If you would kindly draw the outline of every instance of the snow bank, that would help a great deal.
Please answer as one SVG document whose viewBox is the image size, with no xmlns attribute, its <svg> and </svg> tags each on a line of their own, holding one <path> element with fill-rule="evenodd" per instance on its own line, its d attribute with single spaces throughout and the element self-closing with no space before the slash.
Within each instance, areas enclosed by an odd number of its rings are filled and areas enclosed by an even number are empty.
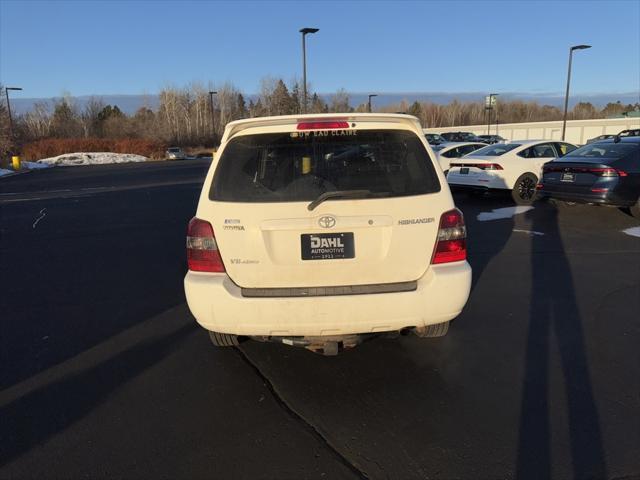
<svg viewBox="0 0 640 480">
<path fill-rule="evenodd" d="M 0 176 L 8 175 L 14 173 L 12 170 L 4 169 L 0 168 Z"/>
<path fill-rule="evenodd" d="M 640 227 L 633 227 L 631 228 L 630 228 L 623 230 L 623 233 L 633 236 L 640 237 Z"/>
<path fill-rule="evenodd" d="M 117 163 L 140 162 L 148 161 L 148 158 L 140 155 L 130 154 L 124 154 L 108 152 L 92 152 L 90 153 L 82 152 L 65 154 L 54 157 L 39 160 L 38 163 L 51 165 L 68 166 L 107 164 Z"/>
</svg>

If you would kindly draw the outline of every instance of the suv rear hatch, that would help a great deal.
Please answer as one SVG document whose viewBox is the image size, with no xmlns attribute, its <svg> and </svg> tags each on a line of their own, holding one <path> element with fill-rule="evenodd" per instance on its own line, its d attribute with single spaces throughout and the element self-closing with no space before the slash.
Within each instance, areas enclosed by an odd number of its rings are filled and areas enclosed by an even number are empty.
<svg viewBox="0 0 640 480">
<path fill-rule="evenodd" d="M 397 123 L 391 128 L 382 122 L 294 122 L 286 127 L 280 126 L 271 133 L 264 133 L 264 128 L 247 128 L 231 138 L 224 146 L 217 160 L 207 202 L 200 201 L 198 216 L 211 222 L 227 273 L 236 284 L 244 288 L 283 288 L 375 285 L 416 281 L 428 270 L 436 241 L 441 214 L 454 206 L 447 188 L 442 192 L 440 179 L 424 143 L 406 121 Z"/>
</svg>

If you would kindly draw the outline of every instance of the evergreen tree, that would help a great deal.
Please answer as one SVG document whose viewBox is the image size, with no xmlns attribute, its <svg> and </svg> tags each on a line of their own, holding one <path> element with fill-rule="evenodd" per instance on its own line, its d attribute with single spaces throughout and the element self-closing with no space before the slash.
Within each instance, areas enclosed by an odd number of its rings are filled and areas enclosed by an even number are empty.
<svg viewBox="0 0 640 480">
<path fill-rule="evenodd" d="M 311 104 L 309 111 L 309 113 L 328 113 L 328 107 L 326 103 L 325 103 L 315 92 L 312 97 Z"/>
<path fill-rule="evenodd" d="M 282 79 L 278 79 L 270 99 L 270 110 L 272 115 L 283 115 L 295 113 L 292 99 L 287 88 Z"/>
<path fill-rule="evenodd" d="M 412 105 L 409 108 L 407 112 L 410 115 L 416 116 L 417 118 L 421 119 L 422 115 L 422 108 L 419 102 L 415 101 L 414 101 Z"/>
<path fill-rule="evenodd" d="M 239 92 L 236 99 L 236 112 L 237 118 L 246 118 L 249 116 L 243 95 Z M 251 102 L 250 105 L 251 107 Z"/>
</svg>

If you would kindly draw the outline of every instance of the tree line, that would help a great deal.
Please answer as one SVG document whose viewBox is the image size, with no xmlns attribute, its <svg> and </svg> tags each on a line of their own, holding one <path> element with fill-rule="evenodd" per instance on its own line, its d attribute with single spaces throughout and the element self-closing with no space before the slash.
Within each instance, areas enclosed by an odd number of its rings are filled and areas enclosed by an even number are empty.
<svg viewBox="0 0 640 480">
<path fill-rule="evenodd" d="M 9 135 L 9 126 L 7 106 L 3 95 L 0 101 L 0 154 L 4 157 L 11 151 L 18 151 L 28 144 L 49 139 L 142 139 L 158 146 L 173 145 L 187 147 L 212 147 L 217 144 L 227 123 L 237 119 L 275 115 L 297 114 L 305 111 L 312 113 L 367 112 L 367 104 L 352 105 L 350 95 L 343 89 L 337 91 L 326 100 L 316 92 L 308 92 L 306 110 L 301 85 L 296 80 L 287 84 L 280 78 L 266 77 L 261 80 L 259 94 L 248 100 L 240 90 L 230 83 L 217 86 L 194 83 L 184 87 L 167 87 L 160 90 L 157 107 L 152 108 L 149 101 L 129 116 L 114 105 L 107 105 L 98 97 L 90 98 L 81 109 L 70 95 L 63 96 L 51 105 L 46 102 L 37 102 L 28 113 L 13 116 L 13 135 Z M 418 117 L 424 127 L 440 127 L 487 124 L 484 102 L 460 102 L 455 100 L 446 105 L 429 102 L 402 102 L 374 109 L 381 112 L 404 112 Z M 509 123 L 558 120 L 562 119 L 562 110 L 558 107 L 523 101 L 504 101 L 494 110 L 492 123 Z M 568 119 L 601 118 L 640 108 L 640 104 L 630 105 L 611 103 L 600 109 L 587 102 L 580 102 L 569 112 Z M 214 90 L 218 93 L 213 98 L 213 113 L 209 92 Z"/>
</svg>

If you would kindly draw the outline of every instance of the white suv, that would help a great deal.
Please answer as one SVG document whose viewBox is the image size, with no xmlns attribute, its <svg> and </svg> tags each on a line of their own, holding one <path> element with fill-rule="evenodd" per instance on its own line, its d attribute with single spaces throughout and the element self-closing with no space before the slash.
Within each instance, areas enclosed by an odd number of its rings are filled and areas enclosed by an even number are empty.
<svg viewBox="0 0 640 480">
<path fill-rule="evenodd" d="M 189 223 L 187 241 L 188 271 L 184 283 L 188 305 L 199 324 L 209 331 L 213 343 L 218 346 L 235 346 L 241 338 L 280 342 L 330 354 L 356 345 L 370 335 L 410 330 L 422 337 L 442 336 L 447 332 L 449 322 L 461 312 L 469 296 L 472 270 L 466 260 L 466 232 L 462 214 L 455 207 L 449 188 L 416 118 L 403 114 L 356 114 L 306 115 L 256 118 L 229 122 L 203 185 L 196 216 Z"/>
</svg>

